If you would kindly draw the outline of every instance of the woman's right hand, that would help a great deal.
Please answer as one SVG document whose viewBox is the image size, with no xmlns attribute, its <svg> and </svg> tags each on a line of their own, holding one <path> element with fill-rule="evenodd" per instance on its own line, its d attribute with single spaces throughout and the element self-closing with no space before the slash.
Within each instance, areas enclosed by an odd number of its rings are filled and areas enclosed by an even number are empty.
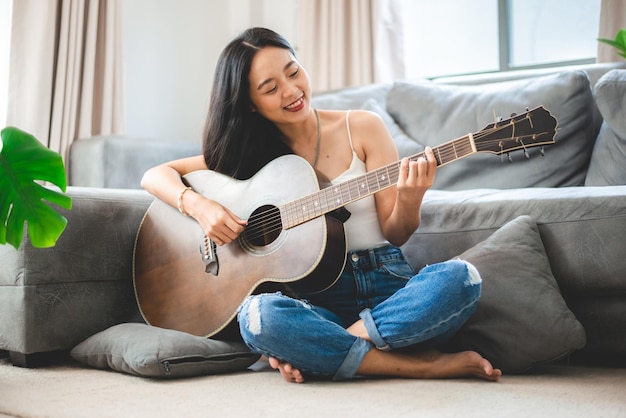
<svg viewBox="0 0 626 418">
<path fill-rule="evenodd" d="M 243 231 L 248 222 L 241 219 L 229 210 L 216 201 L 208 199 L 196 193 L 185 193 L 185 207 L 188 213 L 198 221 L 207 237 L 211 239 L 216 245 L 221 246 L 229 243 L 236 239 Z M 189 195 L 188 200 L 186 195 Z"/>
<path fill-rule="evenodd" d="M 208 170 L 203 155 L 198 155 L 168 162 L 149 169 L 143 176 L 141 184 L 147 191 L 163 201 L 189 215 L 197 220 L 208 238 L 220 246 L 231 242 L 237 238 L 243 231 L 247 221 L 241 219 L 229 210 L 216 201 L 210 200 L 192 190 L 185 189 L 186 185 L 180 180 L 184 175 L 197 170 Z"/>
</svg>

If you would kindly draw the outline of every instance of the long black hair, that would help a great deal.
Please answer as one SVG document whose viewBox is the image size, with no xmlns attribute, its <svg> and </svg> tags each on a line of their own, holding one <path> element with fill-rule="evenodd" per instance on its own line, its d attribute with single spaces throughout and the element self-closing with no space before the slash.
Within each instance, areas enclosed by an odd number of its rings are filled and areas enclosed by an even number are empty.
<svg viewBox="0 0 626 418">
<path fill-rule="evenodd" d="M 292 152 L 281 140 L 278 130 L 274 124 L 252 110 L 249 92 L 250 85 L 248 77 L 252 61 L 258 50 L 267 46 L 271 46 L 287 49 L 295 56 L 293 48 L 285 38 L 273 31 L 263 28 L 251 28 L 244 32 L 228 44 L 221 54 L 217 63 L 207 119 L 203 136 L 203 152 L 208 168 L 239 179 L 248 179 L 271 160 L 281 155 Z"/>
</svg>

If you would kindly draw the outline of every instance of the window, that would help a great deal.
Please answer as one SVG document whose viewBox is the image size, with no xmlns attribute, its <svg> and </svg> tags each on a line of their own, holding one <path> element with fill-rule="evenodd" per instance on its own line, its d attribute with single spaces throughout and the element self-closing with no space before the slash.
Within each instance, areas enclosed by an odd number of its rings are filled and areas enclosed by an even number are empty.
<svg viewBox="0 0 626 418">
<path fill-rule="evenodd" d="M 445 76 L 452 75 L 587 63 L 595 62 L 600 11 L 600 0 L 579 0 L 574 7 L 570 0 L 441 0 L 434 2 L 423 0 L 403 0 L 406 71 L 408 78 Z"/>
<path fill-rule="evenodd" d="M 12 0 L 0 0 L 0 85 L 0 129 L 2 129 L 6 126 L 8 93 L 9 73 L 10 40 L 11 34 Z"/>
<path fill-rule="evenodd" d="M 597 39 L 599 31 L 600 7 L 600 0 L 585 0 L 577 2 L 573 7 L 571 0 L 510 0 L 502 2 L 507 9 L 509 45 L 508 53 L 503 51 L 509 68 L 536 66 L 544 66 L 560 62 L 573 63 L 595 59 L 597 51 Z"/>
</svg>

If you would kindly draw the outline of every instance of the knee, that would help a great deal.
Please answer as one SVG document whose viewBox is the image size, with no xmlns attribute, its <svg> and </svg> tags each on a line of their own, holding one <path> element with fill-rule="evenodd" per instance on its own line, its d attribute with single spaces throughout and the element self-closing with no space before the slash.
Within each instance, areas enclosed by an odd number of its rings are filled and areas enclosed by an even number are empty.
<svg viewBox="0 0 626 418">
<path fill-rule="evenodd" d="M 455 281 L 461 292 L 465 294 L 468 302 L 476 303 L 480 297 L 482 290 L 482 279 L 479 272 L 475 266 L 469 262 L 460 259 L 451 261 L 454 265 L 454 273 Z"/>
<path fill-rule="evenodd" d="M 257 335 L 261 333 L 262 327 L 261 317 L 267 317 L 267 314 L 263 311 L 271 312 L 271 307 L 280 303 L 280 295 L 276 294 L 259 294 L 249 296 L 242 304 L 239 309 L 238 316 L 238 321 L 240 325 L 240 329 L 242 335 L 247 334 Z"/>
<path fill-rule="evenodd" d="M 253 295 L 249 297 L 244 301 L 239 309 L 238 316 L 239 329 L 244 341 L 250 345 L 261 343 L 264 335 L 276 335 L 280 331 L 277 329 L 286 323 L 286 318 L 280 318 L 284 315 L 289 315 L 289 308 L 293 309 L 300 301 L 290 298 L 279 293 L 263 294 Z"/>
<path fill-rule="evenodd" d="M 458 259 L 457 261 L 463 264 L 465 268 L 463 275 L 464 275 L 464 284 L 467 286 L 482 286 L 482 279 L 480 274 L 477 268 L 471 263 L 467 261 Z"/>
<path fill-rule="evenodd" d="M 482 288 L 482 279 L 478 270 L 474 265 L 467 261 L 458 259 L 454 259 L 436 265 L 428 266 L 438 270 L 437 273 L 440 274 L 444 282 L 443 289 L 448 295 L 456 294 L 460 296 L 465 295 L 464 298 L 470 301 L 477 300 L 480 296 Z"/>
</svg>

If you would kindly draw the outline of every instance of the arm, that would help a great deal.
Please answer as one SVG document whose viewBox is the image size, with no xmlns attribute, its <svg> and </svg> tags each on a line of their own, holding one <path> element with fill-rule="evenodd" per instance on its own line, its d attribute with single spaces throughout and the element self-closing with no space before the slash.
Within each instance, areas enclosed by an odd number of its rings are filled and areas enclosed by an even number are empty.
<svg viewBox="0 0 626 418">
<path fill-rule="evenodd" d="M 208 169 L 204 160 L 203 156 L 195 156 L 165 163 L 150 169 L 143 176 L 141 186 L 156 197 L 175 208 L 181 209 L 185 213 L 197 220 L 208 237 L 218 245 L 228 243 L 235 239 L 243 230 L 246 223 L 216 201 L 210 200 L 192 190 L 187 190 L 187 186 L 182 182 L 182 176 L 193 171 Z"/>
<path fill-rule="evenodd" d="M 420 214 L 422 201 L 427 189 L 432 186 L 437 168 L 436 160 L 431 149 L 427 147 L 425 154 L 426 158 L 415 161 L 410 161 L 406 158 L 401 160 L 399 177 L 397 187 L 391 187 L 376 194 L 375 198 L 379 221 L 383 234 L 390 243 L 399 246 L 405 243 L 413 232 L 419 227 L 421 219 Z M 396 147 L 381 118 L 370 112 L 356 112 L 353 119 L 351 115 L 351 126 L 353 137 L 357 139 L 357 153 L 365 161 L 368 172 L 399 160 Z"/>
</svg>

